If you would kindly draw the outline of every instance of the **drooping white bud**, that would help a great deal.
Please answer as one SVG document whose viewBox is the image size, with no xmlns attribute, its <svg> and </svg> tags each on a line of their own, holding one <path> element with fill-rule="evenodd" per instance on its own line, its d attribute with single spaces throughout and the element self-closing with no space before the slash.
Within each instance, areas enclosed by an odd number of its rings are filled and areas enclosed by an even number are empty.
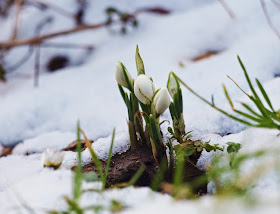
<svg viewBox="0 0 280 214">
<path fill-rule="evenodd" d="M 149 104 L 152 99 L 153 96 L 155 91 L 153 82 L 147 76 L 143 74 L 140 74 L 135 81 L 134 86 L 134 91 L 135 95 L 138 99 L 138 100 L 144 104 Z"/>
<path fill-rule="evenodd" d="M 44 167 L 51 167 L 56 169 L 59 168 L 62 163 L 64 156 L 64 152 L 58 151 L 55 150 L 51 148 L 47 148 L 42 154 L 42 160 Z"/>
<path fill-rule="evenodd" d="M 130 74 L 124 66 L 120 61 L 118 61 L 115 67 L 115 78 L 119 85 L 120 85 L 129 89 L 129 90 L 133 90 L 133 80 Z"/>
<path fill-rule="evenodd" d="M 170 98 L 168 92 L 166 88 L 163 88 L 161 89 L 156 93 L 154 98 L 153 100 L 153 104 L 155 107 L 156 113 L 160 115 L 161 114 L 169 107 L 170 103 Z"/>
</svg>

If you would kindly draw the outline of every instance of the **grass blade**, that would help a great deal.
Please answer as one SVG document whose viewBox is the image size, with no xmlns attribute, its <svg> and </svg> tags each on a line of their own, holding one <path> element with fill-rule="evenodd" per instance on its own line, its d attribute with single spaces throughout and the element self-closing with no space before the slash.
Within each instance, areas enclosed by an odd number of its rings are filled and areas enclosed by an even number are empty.
<svg viewBox="0 0 280 214">
<path fill-rule="evenodd" d="M 81 194 L 82 176 L 81 156 L 82 149 L 81 147 L 80 130 L 80 125 L 78 121 L 77 128 L 77 157 L 78 163 L 77 168 L 74 179 L 74 200 L 79 200 Z"/>
<path fill-rule="evenodd" d="M 257 106 L 263 115 L 264 117 L 269 118 L 269 116 L 266 111 L 266 110 L 261 101 L 259 97 L 254 89 L 248 74 L 239 56 L 237 56 L 238 58 L 238 60 L 244 72 L 245 77 L 250 88 L 253 94 L 255 99 L 253 100 L 254 102 Z"/>
<path fill-rule="evenodd" d="M 215 109 L 225 115 L 237 121 L 249 126 L 255 126 L 255 125 L 250 123 L 250 122 L 240 119 L 228 113 L 214 105 L 198 94 L 192 89 L 183 81 L 176 75 L 174 73 L 174 75 L 183 86 L 185 87 L 192 93 L 197 97 Z"/>
<path fill-rule="evenodd" d="M 103 184 L 103 187 L 105 187 L 105 182 L 103 170 L 102 164 L 98 157 L 94 151 L 92 147 L 90 142 L 86 136 L 83 130 L 81 128 L 80 131 L 82 134 L 85 140 L 86 145 L 89 150 L 90 153 L 94 163 L 95 163 L 96 166 L 99 173 L 100 178 Z"/>
<path fill-rule="evenodd" d="M 113 148 L 114 141 L 115 137 L 115 129 L 114 129 L 112 134 L 112 138 L 110 147 L 109 154 L 106 166 L 104 178 L 104 179 L 107 184 L 107 179 L 109 171 L 109 168 L 112 156 Z"/>
<path fill-rule="evenodd" d="M 223 87 L 225 95 L 232 109 L 234 109 L 234 106 L 232 101 L 229 95 L 225 85 L 223 83 Z"/>
<path fill-rule="evenodd" d="M 240 104 L 250 112 L 256 116 L 260 118 L 263 118 L 260 114 L 256 113 L 253 109 L 246 104 L 244 103 L 242 103 Z"/>
<path fill-rule="evenodd" d="M 141 166 L 130 180 L 129 183 L 130 186 L 134 185 L 138 180 L 144 172 L 146 169 L 146 167 L 145 166 Z"/>
<path fill-rule="evenodd" d="M 270 100 L 262 85 L 261 84 L 257 78 L 256 80 L 257 84 L 261 92 L 267 103 L 273 112 L 275 112 L 275 110 L 274 110 Z"/>
</svg>

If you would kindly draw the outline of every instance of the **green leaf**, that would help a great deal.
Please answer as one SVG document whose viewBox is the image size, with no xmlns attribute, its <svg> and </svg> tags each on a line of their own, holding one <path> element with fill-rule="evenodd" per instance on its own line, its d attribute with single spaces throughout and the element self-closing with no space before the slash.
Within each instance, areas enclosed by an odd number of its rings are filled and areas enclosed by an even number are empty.
<svg viewBox="0 0 280 214">
<path fill-rule="evenodd" d="M 198 141 L 199 142 L 195 142 L 194 145 L 198 147 L 198 146 L 202 145 L 202 142 Z"/>
<path fill-rule="evenodd" d="M 107 179 L 109 171 L 109 169 L 111 161 L 113 149 L 113 147 L 115 136 L 115 130 L 114 128 L 112 135 L 111 143 L 109 152 L 106 166 L 104 178 L 104 179 L 107 184 Z"/>
<path fill-rule="evenodd" d="M 185 161 L 185 155 L 186 153 L 181 146 L 178 146 L 176 152 L 176 166 L 175 171 L 174 180 L 173 182 L 175 187 L 177 188 L 182 184 L 183 180 L 184 171 Z"/>
<path fill-rule="evenodd" d="M 118 87 L 122 97 L 126 104 L 126 95 L 124 94 L 126 94 L 123 89 L 121 85 L 118 84 Z"/>
<path fill-rule="evenodd" d="M 257 106 L 263 115 L 264 117 L 269 118 L 269 116 L 267 114 L 266 110 L 261 101 L 259 97 L 254 89 L 249 77 L 249 76 L 239 56 L 237 56 L 238 58 L 238 60 L 244 72 L 245 77 L 250 88 L 254 96 L 254 99 L 251 98 Z"/>
<path fill-rule="evenodd" d="M 240 104 L 250 112 L 256 116 L 260 118 L 263 118 L 260 114 L 256 113 L 251 107 L 244 103 L 242 103 Z"/>
<path fill-rule="evenodd" d="M 77 126 L 77 157 L 78 163 L 76 171 L 74 178 L 74 200 L 78 201 L 81 195 L 82 177 L 81 154 L 82 149 L 81 147 L 80 130 L 80 125 L 78 121 Z"/>
<path fill-rule="evenodd" d="M 192 155 L 193 153 L 194 155 L 195 150 L 193 145 L 190 145 L 185 148 L 184 149 L 184 153 L 185 157 L 188 157 Z"/>
<path fill-rule="evenodd" d="M 129 185 L 134 185 L 138 180 L 144 172 L 146 169 L 146 167 L 145 166 L 141 166 L 134 175 L 129 182 Z"/>
<path fill-rule="evenodd" d="M 228 142 L 227 145 L 228 145 L 227 150 L 227 152 L 228 154 L 233 153 L 237 153 L 241 148 L 241 144 L 240 143 Z"/>
<path fill-rule="evenodd" d="M 207 152 L 212 152 L 210 151 L 214 150 L 214 146 L 210 145 L 209 142 L 206 142 L 204 145 L 204 147 Z"/>
<path fill-rule="evenodd" d="M 120 63 L 122 67 L 123 72 L 125 79 L 126 82 L 128 86 L 128 89 L 132 92 L 134 92 L 133 80 L 131 80 L 128 76 L 127 72 L 128 72 L 126 68 L 123 64 L 124 63 Z"/>
<path fill-rule="evenodd" d="M 267 103 L 273 112 L 275 112 L 272 105 L 270 100 L 262 85 L 261 84 L 257 78 L 256 80 L 257 84 L 261 92 Z"/>
<path fill-rule="evenodd" d="M 174 118 L 178 120 L 179 119 L 179 115 L 176 108 L 175 109 L 175 104 L 172 102 L 171 101 L 169 108 L 169 109 L 172 119 L 174 119 Z"/>
<path fill-rule="evenodd" d="M 173 74 L 175 73 L 171 72 L 170 71 L 167 83 L 167 88 L 173 100 L 176 94 L 178 94 L 178 93 L 180 86 L 178 80 L 175 78 Z"/>
<path fill-rule="evenodd" d="M 141 74 L 145 74 L 145 71 L 144 64 L 139 52 L 139 48 L 137 44 L 136 49 L 135 59 L 136 61 L 136 67 L 138 72 L 138 76 Z"/>
<path fill-rule="evenodd" d="M 230 97 L 227 90 L 225 85 L 223 83 L 223 87 L 225 95 L 232 109 L 234 109 L 234 106 Z"/>
<path fill-rule="evenodd" d="M 85 182 L 90 182 L 99 181 L 99 177 L 98 174 L 92 171 L 85 173 L 83 173 L 83 180 L 87 181 Z"/>
<path fill-rule="evenodd" d="M 96 166 L 101 180 L 103 185 L 103 189 L 104 189 L 106 185 L 106 181 L 104 175 L 102 164 L 98 157 L 94 151 L 90 142 L 82 129 L 80 129 L 80 133 L 83 135 L 87 148 L 88 148 L 91 155 L 93 161 Z"/>
</svg>

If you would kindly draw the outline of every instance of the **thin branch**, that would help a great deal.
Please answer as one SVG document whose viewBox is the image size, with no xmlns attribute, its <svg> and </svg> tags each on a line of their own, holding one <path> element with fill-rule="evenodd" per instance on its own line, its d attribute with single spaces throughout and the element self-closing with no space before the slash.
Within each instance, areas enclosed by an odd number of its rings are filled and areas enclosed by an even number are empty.
<svg viewBox="0 0 280 214">
<path fill-rule="evenodd" d="M 230 17 L 231 19 L 235 19 L 235 17 L 236 17 L 234 12 L 233 11 L 224 0 L 218 0 L 221 4 Z"/>
<path fill-rule="evenodd" d="M 66 10 L 65 10 L 62 8 L 52 4 L 44 2 L 37 0 L 29 0 L 30 3 L 36 4 L 40 6 L 40 7 L 45 9 L 46 8 L 51 9 L 56 12 L 66 17 L 73 18 L 75 18 L 75 14 L 72 13 Z"/>
<path fill-rule="evenodd" d="M 13 33 L 11 37 L 12 42 L 14 40 L 16 40 L 18 32 L 19 27 L 20 15 L 23 3 L 23 0 L 16 0 L 16 18 L 14 28 Z"/>
<path fill-rule="evenodd" d="M 79 25 L 73 28 L 66 30 L 53 33 L 46 34 L 41 36 L 37 36 L 30 38 L 6 42 L 1 42 L 0 45 L 0 49 L 7 49 L 12 48 L 17 46 L 30 45 L 36 45 L 41 43 L 45 40 L 58 36 L 65 35 L 82 31 L 95 29 L 107 26 L 113 23 L 114 21 L 110 19 L 98 24 L 87 24 Z M 143 12 L 149 12 L 158 13 L 158 9 L 156 10 L 155 11 L 152 7 L 151 9 L 147 9 L 138 11 L 137 10 L 133 13 L 128 14 L 124 13 L 123 12 L 123 17 L 120 17 L 120 22 L 127 22 L 127 19 L 132 17 L 136 18 L 135 16 Z"/>
<path fill-rule="evenodd" d="M 39 83 L 40 66 L 40 45 L 38 45 L 36 49 L 35 58 L 34 73 L 34 87 L 38 87 Z"/>
<path fill-rule="evenodd" d="M 261 5 L 266 18 L 267 22 L 270 27 L 274 32 L 279 39 L 280 39 L 280 34 L 278 30 L 274 25 L 272 22 L 272 21 L 268 13 L 268 12 L 266 4 L 264 0 L 260 0 Z"/>
<path fill-rule="evenodd" d="M 13 65 L 7 68 L 6 67 L 7 72 L 11 72 L 15 70 L 23 64 L 28 61 L 31 56 L 32 56 L 34 48 L 32 47 L 34 46 L 29 46 L 29 48 L 26 54 L 17 62 Z"/>
<path fill-rule="evenodd" d="M 12 48 L 17 46 L 28 45 L 34 45 L 42 43 L 45 40 L 58 36 L 65 35 L 77 32 L 93 29 L 95 29 L 106 26 L 109 23 L 105 22 L 104 23 L 98 24 L 86 25 L 82 25 L 66 30 L 53 33 L 47 34 L 40 36 L 36 36 L 32 38 L 25 39 L 12 41 L 8 42 L 0 43 L 0 49 L 7 49 Z"/>
<path fill-rule="evenodd" d="M 74 44 L 68 43 L 53 43 L 47 42 L 49 43 L 41 43 L 41 47 L 48 48 L 61 48 L 78 49 L 85 49 L 92 50 L 94 47 L 91 45 Z"/>
</svg>

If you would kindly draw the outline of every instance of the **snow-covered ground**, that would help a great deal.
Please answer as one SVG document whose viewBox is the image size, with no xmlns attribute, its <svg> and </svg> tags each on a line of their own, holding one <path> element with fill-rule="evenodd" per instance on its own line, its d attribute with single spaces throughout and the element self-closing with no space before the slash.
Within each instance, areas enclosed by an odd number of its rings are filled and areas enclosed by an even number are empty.
<svg viewBox="0 0 280 214">
<path fill-rule="evenodd" d="M 76 123 L 79 119 L 82 128 L 90 139 L 94 140 L 94 148 L 100 158 L 107 159 L 113 127 L 117 127 L 114 148 L 114 153 L 126 151 L 129 147 L 128 135 L 126 124 L 127 112 L 114 78 L 115 63 L 119 60 L 123 62 L 132 76 L 136 78 L 136 70 L 134 56 L 137 43 L 145 65 L 147 75 L 152 76 L 157 88 L 165 86 L 168 78 L 168 73 L 172 70 L 197 92 L 210 100 L 212 95 L 217 106 L 230 111 L 230 107 L 225 99 L 221 85 L 225 83 L 233 100 L 240 101 L 248 100 L 226 76 L 230 76 L 247 92 L 248 87 L 236 57 L 237 53 L 241 57 L 252 80 L 257 77 L 263 84 L 276 110 L 280 108 L 280 76 L 280 66 L 279 62 L 280 48 L 280 41 L 268 25 L 259 0 L 230 0 L 226 1 L 235 14 L 235 19 L 231 19 L 219 2 L 215 0 L 137 1 L 122 0 L 118 1 L 89 1 L 85 18 L 88 23 L 98 23 L 105 20 L 104 8 L 114 6 L 121 10 L 132 12 L 140 8 L 161 7 L 172 11 L 167 15 L 149 14 L 145 13 L 138 15 L 139 26 L 123 35 L 112 29 L 97 29 L 55 38 L 48 41 L 59 43 L 89 44 L 94 46 L 94 52 L 84 60 L 85 50 L 49 48 L 41 48 L 41 71 L 38 88 L 34 88 L 34 57 L 7 76 L 7 83 L 0 83 L 0 148 L 17 144 L 10 156 L 0 158 L 0 213 L 19 213 L 18 209 L 23 201 L 38 212 L 53 209 L 63 209 L 67 206 L 61 196 L 71 195 L 72 183 L 72 174 L 70 169 L 76 162 L 76 152 L 66 152 L 64 161 L 60 170 L 54 171 L 43 168 L 40 157 L 45 148 L 52 147 L 62 149 L 75 140 Z M 196 201 L 174 202 L 169 196 L 153 193 L 147 188 L 131 188 L 120 190 L 111 190 L 101 195 L 95 194 L 85 197 L 82 202 L 88 206 L 90 202 L 110 206 L 101 201 L 119 200 L 129 207 L 124 213 L 158 213 L 182 212 L 201 213 L 206 212 L 249 213 L 275 213 L 279 210 L 280 191 L 277 178 L 273 173 L 262 179 L 253 189 L 260 198 L 259 204 L 249 208 L 241 202 L 223 199 L 223 203 L 217 198 L 210 196 L 204 197 Z M 243 145 L 241 152 L 246 152 L 263 148 L 274 150 L 280 149 L 280 139 L 276 130 L 249 129 L 223 116 L 183 89 L 184 113 L 187 130 L 193 130 L 193 137 L 223 145 L 227 142 L 237 142 Z M 29 6 L 22 9 L 19 39 L 34 37 L 34 29 L 36 25 L 50 15 L 54 17 L 53 21 L 40 34 L 55 32 L 73 27 L 75 23 L 70 19 L 62 16 L 51 10 L 42 11 Z M 45 66 L 49 59 L 56 55 L 68 55 L 72 65 L 53 73 L 47 73 Z M 15 17 L 12 12 L 6 19 L 0 18 L 0 42 L 9 40 Z M 8 67 L 13 65 L 27 52 L 27 46 L 11 50 L 5 58 L 4 65 Z M 280 29 L 280 12 L 270 1 L 265 1 L 273 23 Z M 73 12 L 77 5 L 74 0 L 47 0 L 51 3 Z M 195 62 L 191 59 L 210 51 L 217 51 L 217 55 Z M 204 152 L 198 164 L 202 168 L 210 161 L 212 154 Z M 86 162 L 90 160 L 89 152 L 85 149 L 82 160 Z M 161 120 L 170 119 L 166 111 Z M 217 134 L 235 133 L 223 137 Z M 253 161 L 248 169 L 258 163 Z M 165 124 L 162 132 L 167 133 Z M 236 210 L 227 208 L 237 206 Z"/>
</svg>

